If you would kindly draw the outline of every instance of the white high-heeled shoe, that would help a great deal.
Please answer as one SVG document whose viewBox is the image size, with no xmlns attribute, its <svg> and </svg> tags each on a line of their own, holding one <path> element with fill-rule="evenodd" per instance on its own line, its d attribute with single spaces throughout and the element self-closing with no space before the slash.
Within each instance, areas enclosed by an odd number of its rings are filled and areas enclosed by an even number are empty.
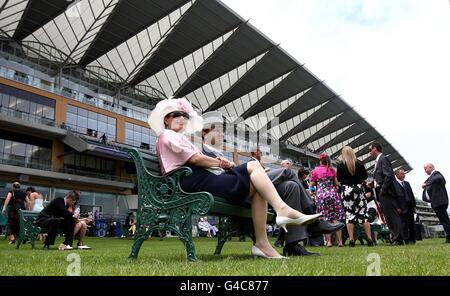
<svg viewBox="0 0 450 296">
<path fill-rule="evenodd" d="M 318 214 L 307 215 L 303 215 L 300 217 L 295 219 L 286 217 L 284 216 L 277 216 L 276 219 L 276 224 L 280 227 L 282 227 L 287 233 L 286 225 L 290 224 L 299 225 L 306 225 L 312 223 L 318 219 L 322 214 L 320 213 Z"/>
<path fill-rule="evenodd" d="M 283 256 L 279 254 L 276 256 L 269 256 L 267 255 L 263 252 L 257 247 L 253 245 L 252 248 L 252 254 L 256 259 L 256 257 L 260 257 L 268 259 L 288 259 L 288 257 Z"/>
</svg>

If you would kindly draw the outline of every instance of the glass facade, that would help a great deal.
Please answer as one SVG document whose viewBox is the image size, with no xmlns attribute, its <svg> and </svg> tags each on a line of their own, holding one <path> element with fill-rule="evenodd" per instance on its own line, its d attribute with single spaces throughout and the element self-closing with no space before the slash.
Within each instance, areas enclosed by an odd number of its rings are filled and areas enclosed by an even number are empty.
<svg viewBox="0 0 450 296">
<path fill-rule="evenodd" d="M 114 160 L 77 153 L 73 152 L 64 156 L 64 168 L 71 169 L 80 170 L 84 170 L 95 173 L 111 175 L 115 175 L 115 164 Z"/>
<path fill-rule="evenodd" d="M 47 147 L 43 147 L 39 145 L 33 141 L 25 141 L 24 137 L 16 136 L 17 140 L 13 140 L 14 135 L 11 135 L 7 132 L 2 131 L 0 141 L 0 156 L 1 162 L 7 164 L 24 166 L 29 167 L 38 167 L 43 166 L 47 168 L 51 167 L 51 148 Z"/>
<path fill-rule="evenodd" d="M 68 105 L 67 118 L 67 126 L 76 132 L 82 134 L 98 138 L 102 137 L 103 134 L 106 134 L 106 137 L 110 140 L 116 140 L 116 119 L 112 117 L 107 116 L 91 111 L 81 108 L 70 105 Z"/>
<path fill-rule="evenodd" d="M 142 126 L 127 122 L 126 121 L 125 128 L 125 140 L 126 144 L 144 149 L 147 149 L 156 154 L 156 141 L 157 137 L 153 130 Z"/>
<path fill-rule="evenodd" d="M 6 85 L 0 84 L 0 106 L 4 109 L 16 111 L 19 115 L 22 113 L 29 114 L 38 118 L 45 118 L 50 120 L 54 120 L 55 116 L 55 101 L 35 94 L 11 87 Z"/>
</svg>

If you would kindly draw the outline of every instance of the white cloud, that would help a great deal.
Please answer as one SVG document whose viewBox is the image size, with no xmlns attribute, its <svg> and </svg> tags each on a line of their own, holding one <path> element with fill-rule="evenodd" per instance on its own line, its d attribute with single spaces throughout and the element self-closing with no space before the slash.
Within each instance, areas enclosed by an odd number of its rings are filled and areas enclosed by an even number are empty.
<svg viewBox="0 0 450 296">
<path fill-rule="evenodd" d="M 426 178 L 423 168 L 424 162 L 432 162 L 450 180 L 450 158 L 447 152 L 450 146 L 450 114 L 447 102 L 450 98 L 450 6 L 447 1 L 397 0 L 350 0 L 342 1 L 308 0 L 223 0 L 225 4 L 245 18 L 249 19 L 251 23 L 284 49 L 326 83 L 390 141 L 414 169 L 408 176 L 416 193 L 420 193 L 420 185 Z"/>
</svg>

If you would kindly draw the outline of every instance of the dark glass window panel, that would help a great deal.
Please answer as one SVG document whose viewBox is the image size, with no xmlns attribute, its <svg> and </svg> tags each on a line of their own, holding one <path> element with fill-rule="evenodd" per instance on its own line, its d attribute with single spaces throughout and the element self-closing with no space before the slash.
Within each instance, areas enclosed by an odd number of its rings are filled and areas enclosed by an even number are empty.
<svg viewBox="0 0 450 296">
<path fill-rule="evenodd" d="M 102 134 L 107 132 L 107 124 L 104 122 L 100 122 L 99 120 L 98 124 L 98 128 L 97 126 L 99 134 L 101 134 L 102 136 Z"/>
<path fill-rule="evenodd" d="M 88 119 L 88 123 L 87 127 L 94 130 L 97 130 L 97 120 L 95 120 L 90 118 Z"/>
<path fill-rule="evenodd" d="M 152 136 L 150 138 L 150 143 L 152 144 L 156 144 L 156 137 Z"/>
<path fill-rule="evenodd" d="M 67 115 L 67 124 L 73 127 L 77 126 L 77 116 L 75 114 L 69 113 Z"/>
<path fill-rule="evenodd" d="M 148 135 L 143 134 L 142 136 L 142 140 L 140 140 L 144 143 L 150 144 L 150 136 Z"/>
<path fill-rule="evenodd" d="M 98 121 L 101 122 L 107 123 L 107 116 L 100 114 L 98 114 Z"/>
<path fill-rule="evenodd" d="M 36 115 L 37 105 L 36 103 L 32 102 L 30 102 L 30 114 L 35 115 Z"/>
<path fill-rule="evenodd" d="M 22 156 L 25 156 L 26 148 L 26 144 L 22 143 L 14 142 L 12 146 L 11 154 Z"/>
<path fill-rule="evenodd" d="M 9 154 L 11 153 L 11 149 L 12 143 L 10 140 L 5 140 L 4 145 L 4 150 L 3 150 L 5 154 Z"/>
<path fill-rule="evenodd" d="M 77 126 L 80 128 L 82 128 L 86 129 L 87 127 L 87 118 L 83 116 L 78 116 L 77 122 Z"/>
<path fill-rule="evenodd" d="M 86 110 L 81 108 L 77 108 L 78 110 L 78 115 L 80 116 L 87 117 L 88 115 L 88 111 Z"/>
<path fill-rule="evenodd" d="M 33 150 L 34 146 L 32 145 L 26 145 L 26 156 L 31 158 L 32 156 L 33 158 Z"/>
<path fill-rule="evenodd" d="M 68 113 L 77 114 L 77 110 L 78 108 L 71 105 L 68 105 Z"/>
<path fill-rule="evenodd" d="M 16 108 L 17 110 L 22 112 L 29 113 L 29 102 L 28 102 L 23 99 L 19 98 L 17 98 L 16 104 Z"/>
<path fill-rule="evenodd" d="M 16 97 L 12 96 L 10 96 L 9 101 L 9 108 L 12 109 L 16 109 L 17 99 Z"/>
<path fill-rule="evenodd" d="M 115 130 L 115 125 L 108 124 L 107 129 L 108 134 L 115 135 L 116 129 Z"/>
<path fill-rule="evenodd" d="M 88 111 L 88 118 L 91 119 L 97 120 L 98 115 L 97 114 L 96 112 Z"/>
<path fill-rule="evenodd" d="M 96 167 L 95 163 L 95 161 L 96 163 L 95 158 L 89 156 L 87 157 L 86 158 L 86 167 L 90 168 L 94 168 Z"/>
<path fill-rule="evenodd" d="M 69 155 L 65 155 L 64 158 L 64 164 L 66 164 L 73 165 L 74 163 L 74 155 L 72 154 L 67 154 Z"/>
<path fill-rule="evenodd" d="M 43 112 L 42 116 L 50 119 L 54 119 L 54 112 L 53 108 L 52 108 L 48 106 L 43 106 Z"/>
<path fill-rule="evenodd" d="M 3 107 L 8 108 L 9 108 L 9 95 L 7 94 L 2 94 L 2 101 L 1 103 Z"/>
<path fill-rule="evenodd" d="M 134 141 L 139 142 L 141 142 L 142 134 L 140 132 L 136 132 L 136 130 L 133 134 L 133 137 Z"/>
<path fill-rule="evenodd" d="M 111 117 L 108 117 L 107 120 L 108 124 L 112 124 L 115 125 L 116 123 L 116 119 Z"/>
<path fill-rule="evenodd" d="M 132 140 L 133 138 L 133 132 L 128 130 L 126 130 L 125 133 L 125 138 L 128 140 Z"/>
<path fill-rule="evenodd" d="M 43 105 L 39 104 L 37 104 L 36 109 L 36 113 L 34 113 L 38 116 L 42 116 L 43 114 Z"/>
</svg>

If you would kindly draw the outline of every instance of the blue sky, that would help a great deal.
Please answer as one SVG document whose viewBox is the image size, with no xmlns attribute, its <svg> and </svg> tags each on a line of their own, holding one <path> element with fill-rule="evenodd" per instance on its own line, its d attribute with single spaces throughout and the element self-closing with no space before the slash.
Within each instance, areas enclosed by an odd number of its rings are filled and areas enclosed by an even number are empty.
<svg viewBox="0 0 450 296">
<path fill-rule="evenodd" d="M 326 83 L 392 143 L 414 169 L 407 177 L 417 195 L 421 192 L 421 185 L 426 178 L 423 167 L 426 162 L 431 162 L 450 180 L 450 109 L 448 105 L 450 97 L 450 5 L 448 0 L 395 0 L 237 0 L 224 0 L 222 1 L 274 41 Z"/>
</svg>

